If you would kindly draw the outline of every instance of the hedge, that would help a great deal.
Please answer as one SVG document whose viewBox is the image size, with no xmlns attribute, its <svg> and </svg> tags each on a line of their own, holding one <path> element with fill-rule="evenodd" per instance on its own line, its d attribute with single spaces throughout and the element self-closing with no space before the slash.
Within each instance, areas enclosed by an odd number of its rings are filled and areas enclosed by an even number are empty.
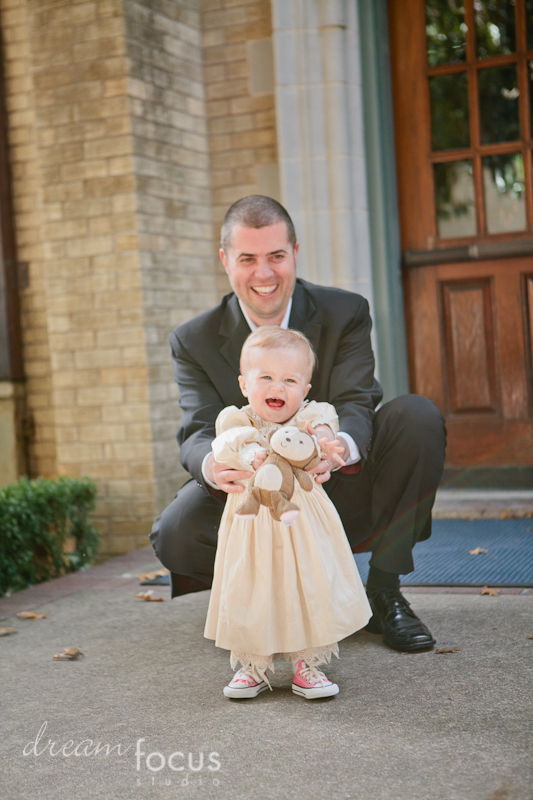
<svg viewBox="0 0 533 800">
<path fill-rule="evenodd" d="M 26 478 L 0 489 L 0 596 L 13 592 L 81 568 L 94 560 L 100 540 L 98 529 L 89 521 L 89 514 L 94 510 L 96 495 L 96 484 L 88 478 L 76 479 L 62 477 L 56 480 L 40 478 L 32 481 Z M 68 543 L 72 552 L 65 552 Z"/>
</svg>

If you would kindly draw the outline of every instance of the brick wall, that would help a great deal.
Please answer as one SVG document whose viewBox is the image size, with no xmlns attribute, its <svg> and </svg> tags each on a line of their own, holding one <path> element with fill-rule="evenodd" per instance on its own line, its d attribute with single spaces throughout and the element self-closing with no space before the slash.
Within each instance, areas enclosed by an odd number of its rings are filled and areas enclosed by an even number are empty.
<svg viewBox="0 0 533 800">
<path fill-rule="evenodd" d="M 180 420 L 177 389 L 171 367 L 168 338 L 174 327 L 216 304 L 217 298 L 214 276 L 216 272 L 213 256 L 211 199 L 203 74 L 199 0 L 185 0 L 170 3 L 165 0 L 125 0 L 124 7 L 127 35 L 127 52 L 130 63 L 130 101 L 137 197 L 140 257 L 148 370 L 153 459 L 157 505 L 160 510 L 170 501 L 186 475 L 180 464 L 175 436 Z"/>
<path fill-rule="evenodd" d="M 271 19 L 270 0 L 202 0 L 202 19 L 209 140 L 216 250 L 218 250 L 220 224 L 229 205 L 243 196 L 256 193 L 265 194 L 279 198 L 275 109 L 271 48 Z M 219 294 L 226 293 L 230 289 L 221 266 L 219 264 Z"/>
<path fill-rule="evenodd" d="M 24 350 L 26 377 L 26 404 L 33 426 L 27 426 L 29 465 L 32 474 L 54 474 L 56 470 L 56 436 L 52 389 L 50 352 L 44 289 L 43 236 L 42 189 L 36 168 L 39 139 L 36 121 L 30 40 L 30 21 L 27 4 L 18 0 L 3 0 L 0 7 L 4 55 L 6 103 L 9 120 L 9 135 L 13 182 L 13 196 L 19 259 L 30 264 L 30 286 L 21 293 L 21 309 L 24 332 Z"/>
</svg>

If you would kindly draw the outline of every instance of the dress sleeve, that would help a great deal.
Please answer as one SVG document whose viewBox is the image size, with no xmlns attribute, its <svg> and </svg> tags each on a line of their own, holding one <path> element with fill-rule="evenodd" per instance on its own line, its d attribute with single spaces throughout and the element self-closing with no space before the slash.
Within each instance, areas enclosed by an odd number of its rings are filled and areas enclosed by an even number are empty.
<svg viewBox="0 0 533 800">
<path fill-rule="evenodd" d="M 212 451 L 216 461 L 234 469 L 249 470 L 258 450 L 268 447 L 267 442 L 258 429 L 253 427 L 248 416 L 234 406 L 223 410 L 217 419 L 216 425 L 217 437 L 212 443 Z"/>
<path fill-rule="evenodd" d="M 335 435 L 339 430 L 339 422 L 336 410 L 333 405 L 325 402 L 310 401 L 305 407 L 297 416 L 295 420 L 301 430 L 306 430 L 306 423 L 309 422 L 314 426 L 322 424 L 327 424 L 332 430 Z"/>
</svg>

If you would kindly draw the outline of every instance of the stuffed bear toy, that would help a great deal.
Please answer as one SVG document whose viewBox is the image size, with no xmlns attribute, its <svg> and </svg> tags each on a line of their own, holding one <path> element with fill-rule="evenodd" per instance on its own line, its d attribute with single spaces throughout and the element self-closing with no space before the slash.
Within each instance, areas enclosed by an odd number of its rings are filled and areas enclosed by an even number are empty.
<svg viewBox="0 0 533 800">
<path fill-rule="evenodd" d="M 242 519 L 252 519 L 256 517 L 261 505 L 268 507 L 274 519 L 290 526 L 298 516 L 301 510 L 290 500 L 294 492 L 295 476 L 304 491 L 312 491 L 313 481 L 306 471 L 311 469 L 319 463 L 321 455 L 315 438 L 293 426 L 288 426 L 275 431 L 268 437 L 271 451 L 265 461 L 251 478 L 241 505 L 236 508 L 236 517 Z"/>
</svg>

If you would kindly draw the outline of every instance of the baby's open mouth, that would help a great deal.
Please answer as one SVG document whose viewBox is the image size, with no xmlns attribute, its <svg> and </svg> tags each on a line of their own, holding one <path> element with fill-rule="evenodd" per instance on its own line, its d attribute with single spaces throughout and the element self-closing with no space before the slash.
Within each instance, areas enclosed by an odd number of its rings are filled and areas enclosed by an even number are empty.
<svg viewBox="0 0 533 800">
<path fill-rule="evenodd" d="M 266 401 L 267 406 L 274 409 L 281 409 L 285 404 L 285 403 L 282 399 L 278 398 L 267 398 Z"/>
</svg>

